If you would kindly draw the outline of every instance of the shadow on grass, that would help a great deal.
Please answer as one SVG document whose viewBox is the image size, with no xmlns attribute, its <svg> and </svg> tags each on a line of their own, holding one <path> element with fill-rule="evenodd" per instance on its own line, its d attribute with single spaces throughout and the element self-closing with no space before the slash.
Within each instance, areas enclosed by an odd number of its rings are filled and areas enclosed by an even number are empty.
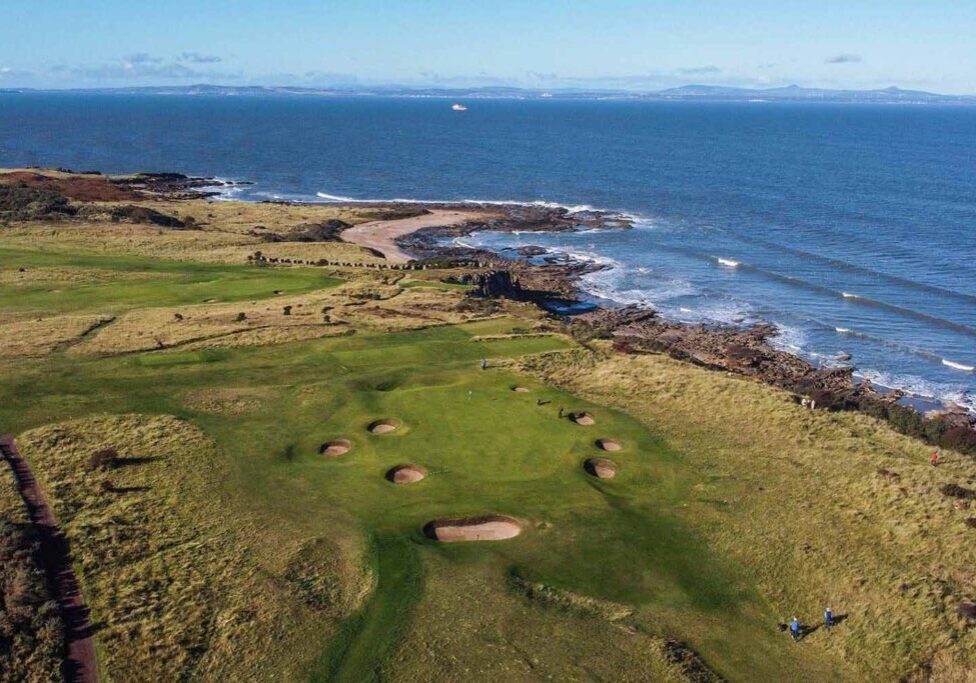
<svg viewBox="0 0 976 683">
<path fill-rule="evenodd" d="M 145 492 L 151 490 L 151 486 L 113 486 L 107 490 L 109 493 L 118 494 Z"/>
<path fill-rule="evenodd" d="M 161 458 L 154 456 L 150 456 L 146 457 L 125 457 L 117 458 L 112 465 L 113 469 L 119 469 L 146 464 L 159 460 Z"/>
</svg>

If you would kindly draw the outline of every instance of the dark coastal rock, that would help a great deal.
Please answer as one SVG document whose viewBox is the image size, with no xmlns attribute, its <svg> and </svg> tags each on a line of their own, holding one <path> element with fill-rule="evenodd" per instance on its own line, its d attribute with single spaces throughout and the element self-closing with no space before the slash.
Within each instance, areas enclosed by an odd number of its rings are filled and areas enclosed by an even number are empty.
<svg viewBox="0 0 976 683">
<path fill-rule="evenodd" d="M 635 306 L 613 310 L 603 310 L 574 317 L 569 324 L 584 336 L 603 336 L 614 339 L 619 348 L 635 352 L 667 353 L 673 357 L 706 367 L 757 377 L 768 383 L 806 393 L 815 391 L 845 394 L 853 389 L 851 368 L 816 368 L 797 356 L 774 348 L 767 341 L 776 334 L 776 328 L 765 323 L 744 328 L 726 325 L 687 324 L 663 319 L 652 312 Z"/>
<path fill-rule="evenodd" d="M 472 296 L 487 298 L 505 298 L 514 300 L 535 302 L 541 305 L 551 300 L 557 300 L 569 305 L 578 303 L 578 291 L 574 283 L 579 274 L 585 271 L 583 266 L 550 266 L 542 267 L 521 263 L 509 263 L 506 269 L 494 269 L 474 274 L 471 282 L 474 286 Z"/>
<path fill-rule="evenodd" d="M 427 206 L 431 208 L 484 212 L 485 216 L 456 225 L 428 227 L 397 239 L 398 245 L 405 250 L 421 257 L 486 255 L 490 258 L 499 256 L 494 253 L 466 248 L 441 245 L 440 241 L 445 237 L 458 237 L 481 231 L 515 232 L 564 232 L 582 228 L 595 229 L 629 228 L 633 225 L 631 219 L 611 212 L 597 211 L 573 212 L 566 208 L 533 204 L 519 204 L 497 205 L 467 203 L 463 205 L 446 203 Z M 542 255 L 546 252 L 535 246 L 529 246 L 524 256 Z"/>
<path fill-rule="evenodd" d="M 210 189 L 216 187 L 232 187 L 237 184 L 213 178 L 195 177 L 179 173 L 163 172 L 147 172 L 128 176 L 112 178 L 111 182 L 120 188 L 124 188 L 143 197 L 164 197 L 168 199 L 193 199 L 204 198 L 219 195 L 217 191 Z"/>
<path fill-rule="evenodd" d="M 477 296 L 486 297 L 500 297 L 521 300 L 525 293 L 512 277 L 512 272 L 505 270 L 499 271 L 494 270 L 478 274 L 473 278 L 474 292 Z"/>
<path fill-rule="evenodd" d="M 547 249 L 534 245 L 528 245 L 517 248 L 517 252 L 522 256 L 531 257 L 543 255 L 547 253 Z"/>
</svg>

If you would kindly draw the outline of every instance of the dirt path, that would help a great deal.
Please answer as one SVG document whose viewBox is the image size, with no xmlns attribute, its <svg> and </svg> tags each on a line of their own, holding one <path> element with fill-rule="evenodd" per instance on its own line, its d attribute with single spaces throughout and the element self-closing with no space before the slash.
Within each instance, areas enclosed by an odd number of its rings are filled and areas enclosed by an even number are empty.
<svg viewBox="0 0 976 683">
<path fill-rule="evenodd" d="M 45 496 L 27 462 L 18 451 L 12 436 L 3 434 L 0 438 L 0 453 L 11 467 L 17 481 L 19 492 L 25 503 L 29 516 L 39 533 L 42 557 L 49 584 L 59 605 L 65 627 L 65 632 L 68 649 L 67 658 L 64 666 L 65 680 L 80 683 L 95 683 L 99 680 L 92 628 L 88 609 L 83 602 L 77 580 L 71 564 L 69 545 Z"/>
<path fill-rule="evenodd" d="M 429 213 L 409 218 L 369 222 L 356 225 L 345 230 L 341 234 L 342 240 L 380 251 L 389 262 L 405 263 L 412 259 L 396 245 L 396 239 L 403 236 L 424 228 L 459 225 L 471 220 L 484 218 L 492 214 L 482 211 L 467 211 L 440 209 L 432 209 Z"/>
</svg>

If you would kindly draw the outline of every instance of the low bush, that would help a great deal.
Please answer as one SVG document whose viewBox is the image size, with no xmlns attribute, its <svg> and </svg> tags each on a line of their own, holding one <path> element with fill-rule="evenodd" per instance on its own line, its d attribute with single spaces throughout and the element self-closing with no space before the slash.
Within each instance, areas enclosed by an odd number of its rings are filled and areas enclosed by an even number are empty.
<svg viewBox="0 0 976 683">
<path fill-rule="evenodd" d="M 949 429 L 941 435 L 941 443 L 944 447 L 953 449 L 963 453 L 976 453 L 976 430 L 960 426 Z"/>
<path fill-rule="evenodd" d="M 61 219 L 73 216 L 77 213 L 76 209 L 70 205 L 67 197 L 51 191 L 16 185 L 0 185 L 0 218 L 11 221 L 27 221 Z"/>
<path fill-rule="evenodd" d="M 951 483 L 949 483 L 942 486 L 940 490 L 944 495 L 955 498 L 966 500 L 976 499 L 976 491 Z"/>
<path fill-rule="evenodd" d="M 146 207 L 130 205 L 123 205 L 125 206 L 114 207 L 110 213 L 112 220 L 121 221 L 127 221 L 142 224 L 149 224 L 178 229 L 189 227 L 187 223 L 175 217 L 163 214 L 153 209 Z"/>
<path fill-rule="evenodd" d="M 66 650 L 63 628 L 56 603 L 50 598 L 40 560 L 40 544 L 32 525 L 0 521 L 0 680 L 34 682 L 61 680 L 61 666 Z"/>
<path fill-rule="evenodd" d="M 105 448 L 94 451 L 91 455 L 90 460 L 90 465 L 89 469 L 93 471 L 98 470 L 107 470 L 111 469 L 115 466 L 118 454 L 115 448 Z"/>
</svg>

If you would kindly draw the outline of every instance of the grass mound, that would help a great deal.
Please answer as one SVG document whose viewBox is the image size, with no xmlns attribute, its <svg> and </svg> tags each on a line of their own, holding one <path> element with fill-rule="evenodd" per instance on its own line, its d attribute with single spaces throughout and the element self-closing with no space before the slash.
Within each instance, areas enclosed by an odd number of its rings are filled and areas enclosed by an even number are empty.
<svg viewBox="0 0 976 683">
<path fill-rule="evenodd" d="M 285 579 L 292 583 L 304 602 L 314 609 L 339 619 L 348 617 L 363 605 L 375 585 L 375 578 L 368 551 L 358 539 L 315 538 L 303 543 L 289 559 L 284 575 Z"/>
<path fill-rule="evenodd" d="M 518 536 L 522 531 L 521 523 L 510 517 L 492 514 L 483 516 L 463 518 L 453 518 L 434 520 L 426 524 L 423 529 L 424 535 L 433 540 L 449 543 L 454 542 L 477 541 L 493 541 L 506 540 Z"/>
</svg>

